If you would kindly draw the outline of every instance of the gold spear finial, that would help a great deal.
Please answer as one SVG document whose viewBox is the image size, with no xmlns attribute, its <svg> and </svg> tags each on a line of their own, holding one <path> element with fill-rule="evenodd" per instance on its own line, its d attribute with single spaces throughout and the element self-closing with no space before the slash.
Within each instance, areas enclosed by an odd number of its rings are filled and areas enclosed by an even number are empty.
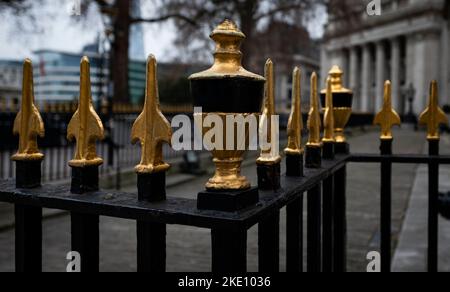
<svg viewBox="0 0 450 292">
<path fill-rule="evenodd" d="M 317 74 L 314 72 L 311 77 L 311 108 L 309 114 L 308 122 L 307 126 L 309 131 L 309 136 L 307 146 L 316 147 L 320 147 L 321 145 L 320 133 L 321 127 L 321 123 L 317 88 Z"/>
<path fill-rule="evenodd" d="M 171 126 L 161 111 L 159 101 L 159 97 L 157 79 L 157 62 L 155 57 L 151 55 L 148 60 L 147 65 L 147 84 L 145 102 L 143 111 L 134 124 L 132 131 L 132 143 L 136 144 L 139 140 L 142 148 L 141 161 L 135 169 L 137 173 L 144 174 L 149 174 L 167 171 L 171 166 L 163 161 L 163 143 L 171 144 L 172 130 Z"/>
<path fill-rule="evenodd" d="M 327 79 L 326 85 L 327 84 L 325 103 L 326 103 L 326 108 L 324 114 L 324 136 L 322 140 L 324 142 L 328 143 L 332 143 L 336 142 L 335 137 L 335 127 L 334 112 L 333 99 L 332 84 L 332 80 L 329 76 Z"/>
<path fill-rule="evenodd" d="M 19 135 L 19 148 L 17 153 L 11 158 L 15 161 L 31 161 L 42 160 L 44 156 L 43 154 L 39 152 L 37 142 L 37 137 L 44 137 L 45 133 L 44 124 L 40 114 L 34 103 L 33 70 L 31 59 L 26 59 L 23 65 L 23 75 L 22 98 L 20 110 L 15 120 L 14 125 L 13 132 L 15 135 Z"/>
<path fill-rule="evenodd" d="M 386 81 L 384 89 L 384 102 L 382 110 L 376 115 L 374 122 L 375 125 L 381 125 L 381 140 L 393 140 L 392 131 L 392 127 L 395 125 L 401 126 L 401 119 L 397 112 L 393 109 L 392 104 L 392 86 L 390 81 Z"/>
<path fill-rule="evenodd" d="M 290 155 L 301 155 L 305 152 L 302 146 L 302 132 L 304 127 L 301 106 L 301 73 L 300 68 L 296 67 L 293 72 L 293 80 L 292 103 L 292 107 L 288 125 L 288 145 L 285 150 L 285 154 Z"/>
<path fill-rule="evenodd" d="M 438 86 L 437 81 L 432 81 L 430 88 L 430 92 L 429 103 L 428 107 L 421 115 L 419 120 L 420 124 L 428 126 L 428 133 L 427 140 L 439 140 L 440 138 L 439 126 L 442 124 L 448 125 L 448 118 L 444 112 L 439 106 L 438 90 Z"/>
<path fill-rule="evenodd" d="M 92 104 L 90 73 L 90 65 L 88 57 L 83 57 L 80 66 L 80 95 L 78 108 L 71 120 L 68 127 L 68 132 L 67 139 L 70 141 L 76 140 L 76 151 L 73 159 L 68 163 L 72 167 L 100 166 L 104 161 L 97 156 L 95 144 L 97 140 L 104 140 L 104 127 L 99 117 L 95 111 Z"/>
<path fill-rule="evenodd" d="M 266 80 L 265 91 L 265 103 L 262 116 L 260 122 L 260 129 L 267 134 L 267 142 L 269 146 L 270 144 L 270 149 L 268 149 L 261 151 L 261 155 L 257 161 L 258 164 L 273 165 L 278 163 L 281 161 L 281 157 L 279 154 L 279 147 L 276 146 L 279 141 L 272 141 L 272 131 L 276 131 L 276 129 L 273 129 L 272 118 L 275 114 L 275 97 L 274 92 L 275 88 L 274 79 L 274 68 L 272 60 L 268 59 L 265 66 L 265 76 Z"/>
</svg>

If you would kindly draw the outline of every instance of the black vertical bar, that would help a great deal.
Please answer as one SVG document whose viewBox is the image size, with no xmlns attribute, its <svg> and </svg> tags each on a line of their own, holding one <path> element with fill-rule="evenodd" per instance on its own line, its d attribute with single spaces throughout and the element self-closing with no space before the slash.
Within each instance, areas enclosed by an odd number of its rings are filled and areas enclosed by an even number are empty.
<svg viewBox="0 0 450 292">
<path fill-rule="evenodd" d="M 137 221 L 137 260 L 138 272 L 166 272 L 166 224 L 150 222 Z M 161 173 L 147 174 L 138 174 L 138 197 L 139 201 L 148 202 L 153 202 L 164 201 L 166 198 L 166 172 L 159 172 Z"/>
<path fill-rule="evenodd" d="M 42 210 L 43 209 L 29 206 L 15 205 L 15 262 L 16 272 L 42 272 Z"/>
<path fill-rule="evenodd" d="M 137 265 L 139 273 L 148 272 L 166 272 L 166 225 L 157 223 L 138 221 L 137 224 L 137 248 L 138 258 Z"/>
<path fill-rule="evenodd" d="M 258 226 L 259 265 L 259 272 L 264 273 L 275 273 L 279 272 L 280 268 L 280 257 L 279 253 L 280 241 L 280 211 L 278 210 L 266 218 L 261 221 Z"/>
<path fill-rule="evenodd" d="M 245 273 L 247 270 L 247 230 L 242 227 L 229 226 L 228 228 L 222 227 L 212 229 L 211 236 L 212 234 L 212 273 Z"/>
<path fill-rule="evenodd" d="M 321 187 L 319 184 L 308 192 L 307 203 L 308 207 L 307 234 L 307 242 L 308 240 L 307 249 L 307 266 L 308 272 L 321 272 L 322 255 L 321 224 L 321 220 L 322 214 L 321 209 L 322 205 L 321 192 Z"/>
<path fill-rule="evenodd" d="M 381 238 L 381 272 L 387 273 L 391 271 L 391 238 L 392 200 L 392 162 L 388 159 L 383 159 L 381 163 L 381 191 L 380 195 L 381 201 Z M 381 139 L 381 155 L 392 155 L 392 139 Z"/>
<path fill-rule="evenodd" d="M 434 161 L 429 163 L 429 198 L 428 239 L 428 272 L 438 272 L 438 229 L 439 219 L 438 215 L 439 183 L 439 163 Z M 430 139 L 429 142 L 429 156 L 439 156 L 439 139 L 434 140 Z"/>
<path fill-rule="evenodd" d="M 42 208 L 15 204 L 15 264 L 17 272 L 42 272 Z M 41 161 L 16 161 L 16 188 L 31 189 L 40 187 L 41 183 Z"/>
<path fill-rule="evenodd" d="M 323 272 L 329 273 L 333 271 L 333 197 L 334 179 L 332 175 L 323 182 Z"/>
<path fill-rule="evenodd" d="M 72 236 L 71 240 L 72 246 L 72 251 L 78 252 L 81 257 L 81 272 L 87 272 L 91 273 L 99 271 L 99 215 L 88 214 L 77 212 L 71 212 L 71 230 Z M 72 167 L 72 172 L 71 193 L 76 194 L 83 195 L 90 192 L 94 192 L 99 190 L 99 166 L 88 166 L 83 168 Z"/>
<path fill-rule="evenodd" d="M 333 240 L 334 248 L 334 261 L 333 259 L 334 267 L 334 272 L 347 272 L 347 253 L 346 249 L 347 243 L 347 229 L 346 206 L 346 187 L 347 171 L 345 166 L 337 171 L 335 175 L 334 182 L 334 203 L 334 242 Z"/>
<path fill-rule="evenodd" d="M 297 273 L 299 272 L 303 272 L 303 194 L 297 199 L 288 205 L 286 210 L 287 214 L 286 238 L 286 258 L 287 272 Z"/>
<path fill-rule="evenodd" d="M 99 216 L 72 212 L 71 215 L 71 229 L 72 239 L 71 237 L 72 250 L 79 253 L 81 257 L 81 272 L 88 273 L 92 273 L 99 272 Z"/>
</svg>

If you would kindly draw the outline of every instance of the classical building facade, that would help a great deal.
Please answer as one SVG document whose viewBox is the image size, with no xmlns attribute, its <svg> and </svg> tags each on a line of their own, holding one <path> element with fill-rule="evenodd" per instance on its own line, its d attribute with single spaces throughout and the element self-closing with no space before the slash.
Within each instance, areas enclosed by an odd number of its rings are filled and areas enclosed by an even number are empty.
<svg viewBox="0 0 450 292">
<path fill-rule="evenodd" d="M 438 80 L 441 104 L 450 104 L 450 69 L 449 46 L 450 35 L 449 24 L 449 1 L 443 0 L 381 0 L 381 15 L 370 16 L 367 11 L 368 0 L 336 0 L 330 5 L 329 12 L 330 16 L 321 53 L 322 83 L 333 64 L 339 65 L 346 72 L 345 79 L 346 85 L 355 91 L 354 110 L 373 113 L 381 108 L 383 97 L 383 85 L 385 80 L 391 80 L 393 85 L 393 103 L 396 109 L 402 114 L 408 113 L 411 107 L 415 114 L 419 113 L 425 108 L 429 89 L 429 83 L 433 80 Z"/>
</svg>

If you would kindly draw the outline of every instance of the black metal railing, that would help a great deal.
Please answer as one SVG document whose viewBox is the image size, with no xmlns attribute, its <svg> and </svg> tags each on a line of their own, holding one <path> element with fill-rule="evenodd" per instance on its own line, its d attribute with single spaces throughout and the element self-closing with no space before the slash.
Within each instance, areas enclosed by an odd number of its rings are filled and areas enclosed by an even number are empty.
<svg viewBox="0 0 450 292">
<path fill-rule="evenodd" d="M 306 264 L 308 272 L 346 272 L 346 189 L 346 163 L 381 163 L 381 233 L 382 271 L 390 271 L 391 255 L 391 194 L 392 180 L 390 168 L 396 163 L 409 164 L 429 164 L 430 188 L 428 266 L 429 271 L 437 271 L 438 179 L 439 164 L 450 164 L 450 156 L 438 156 L 436 143 L 430 142 L 430 155 L 392 155 L 391 145 L 383 144 L 381 155 L 339 155 L 333 160 L 324 160 L 320 169 L 305 169 L 303 177 L 282 177 L 280 191 L 260 191 L 260 201 L 256 206 L 234 213 L 198 210 L 196 200 L 172 198 L 156 203 L 139 200 L 136 193 L 106 192 L 95 192 L 81 196 L 72 194 L 69 186 L 44 186 L 34 189 L 17 189 L 13 180 L 0 181 L 0 201 L 16 205 L 16 271 L 40 271 L 42 267 L 42 207 L 70 211 L 72 215 L 72 248 L 82 254 L 82 271 L 99 271 L 99 216 L 137 220 L 138 258 L 138 271 L 166 271 L 166 224 L 173 224 L 212 229 L 212 272 L 245 272 L 247 268 L 247 231 L 259 223 L 259 271 L 264 272 L 279 272 L 280 222 L 280 209 L 287 207 L 287 222 L 286 237 L 287 241 L 286 268 L 288 272 L 303 272 L 304 250 L 303 211 L 304 195 L 307 199 Z"/>
</svg>

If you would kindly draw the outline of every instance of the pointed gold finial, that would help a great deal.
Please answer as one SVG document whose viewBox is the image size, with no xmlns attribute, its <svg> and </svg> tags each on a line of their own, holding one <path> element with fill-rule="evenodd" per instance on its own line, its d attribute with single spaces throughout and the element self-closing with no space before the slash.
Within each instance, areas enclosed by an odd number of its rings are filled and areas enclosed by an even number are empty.
<svg viewBox="0 0 450 292">
<path fill-rule="evenodd" d="M 80 66 L 80 95 L 78 108 L 71 120 L 68 127 L 67 139 L 70 141 L 76 140 L 76 150 L 74 159 L 69 162 L 70 167 L 75 167 L 98 166 L 102 164 L 103 160 L 97 156 L 95 144 L 97 140 L 104 140 L 104 127 L 99 117 L 95 111 L 92 104 L 90 73 L 90 65 L 88 57 L 83 57 Z"/>
<path fill-rule="evenodd" d="M 384 91 L 384 102 L 382 110 L 376 115 L 374 122 L 375 125 L 380 125 L 381 129 L 381 140 L 392 140 L 393 138 L 392 133 L 392 129 L 394 125 L 401 126 L 401 119 L 397 112 L 393 109 L 392 104 L 392 86 L 390 81 L 386 81 Z"/>
<path fill-rule="evenodd" d="M 303 123 L 303 119 L 301 107 L 301 73 L 300 68 L 296 67 L 293 72 L 293 79 L 292 102 L 292 106 L 291 113 L 288 124 L 288 145 L 285 150 L 285 154 L 294 156 L 303 155 L 304 151 L 302 144 L 302 132 L 304 127 Z"/>
<path fill-rule="evenodd" d="M 314 72 L 311 77 L 311 108 L 309 114 L 308 122 L 307 126 L 309 131 L 309 136 L 307 146 L 316 147 L 321 147 L 321 141 L 320 137 L 321 125 L 320 112 L 318 99 L 317 88 L 317 74 Z"/>
<path fill-rule="evenodd" d="M 428 107 L 421 115 L 419 120 L 420 124 L 428 126 L 428 133 L 427 140 L 439 140 L 440 138 L 439 126 L 442 124 L 448 125 L 448 118 L 441 108 L 439 106 L 438 89 L 438 85 L 436 81 L 432 81 L 430 88 L 430 92 L 429 103 Z"/>
<path fill-rule="evenodd" d="M 329 76 L 326 83 L 327 87 L 325 102 L 326 100 L 325 105 L 326 108 L 324 114 L 324 136 L 322 140 L 323 142 L 328 143 L 332 143 L 336 142 L 335 137 L 335 132 L 334 127 L 335 129 L 334 112 L 333 100 L 332 85 L 332 80 Z"/>
<path fill-rule="evenodd" d="M 163 143 L 171 144 L 172 130 L 171 126 L 160 110 L 159 97 L 157 79 L 157 62 L 155 57 L 151 55 L 148 60 L 147 65 L 147 84 L 145 102 L 143 111 L 134 124 L 132 131 L 132 143 L 136 144 L 139 140 L 142 148 L 141 161 L 135 169 L 138 174 L 152 174 L 167 171 L 171 166 L 163 161 Z"/>
<path fill-rule="evenodd" d="M 274 66 L 272 60 L 268 59 L 265 66 L 265 76 L 266 80 L 265 91 L 265 103 L 262 116 L 261 115 L 260 124 L 261 122 L 260 128 L 267 136 L 266 142 L 270 145 L 270 149 L 261 151 L 261 155 L 257 161 L 258 164 L 269 165 L 273 165 L 281 162 L 281 157 L 277 145 L 278 141 L 272 141 L 272 131 L 274 131 L 272 123 L 272 117 L 276 115 L 275 108 L 275 97 L 274 92 L 275 88 L 274 73 Z"/>
<path fill-rule="evenodd" d="M 17 153 L 11 158 L 15 161 L 31 161 L 42 160 L 45 156 L 39 152 L 37 142 L 37 137 L 44 137 L 45 133 L 44 124 L 40 114 L 34 103 L 34 101 L 33 67 L 30 59 L 26 59 L 23 66 L 23 82 L 21 108 L 15 120 L 13 131 L 15 135 L 19 135 L 19 148 Z"/>
</svg>

